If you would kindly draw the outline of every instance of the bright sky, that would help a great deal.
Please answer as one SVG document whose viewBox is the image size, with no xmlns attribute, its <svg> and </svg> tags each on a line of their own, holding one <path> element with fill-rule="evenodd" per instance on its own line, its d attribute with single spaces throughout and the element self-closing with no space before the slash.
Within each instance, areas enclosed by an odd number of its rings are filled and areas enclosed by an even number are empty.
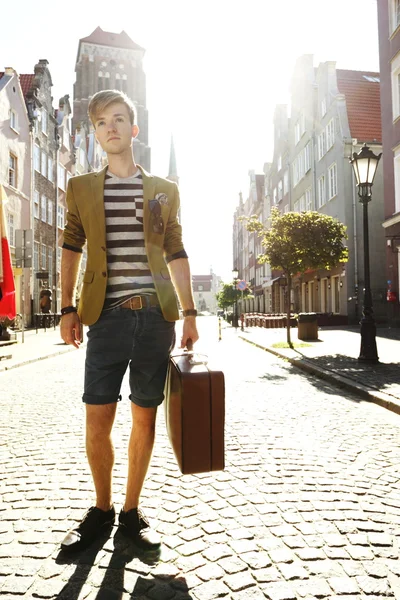
<svg viewBox="0 0 400 600">
<path fill-rule="evenodd" d="M 170 136 L 174 135 L 181 192 L 184 239 L 194 274 L 208 273 L 210 267 L 227 281 L 231 279 L 232 261 L 232 221 L 240 190 L 246 198 L 248 190 L 248 170 L 253 169 L 260 173 L 264 163 L 272 160 L 273 144 L 272 118 L 275 104 L 287 102 L 290 79 L 296 58 L 303 54 L 314 54 L 316 67 L 320 61 L 334 60 L 339 68 L 379 70 L 376 0 L 288 0 L 280 2 L 272 0 L 148 0 L 141 2 L 122 0 L 118 2 L 71 0 L 65 4 L 56 4 L 50 0 L 18 0 L 18 12 L 21 16 L 16 27 L 3 27 L 0 39 L 0 70 L 9 65 L 21 73 L 30 73 L 38 59 L 47 58 L 54 85 L 53 94 L 56 107 L 59 98 L 67 93 L 73 98 L 74 69 L 79 39 L 87 36 L 98 26 L 107 31 L 119 32 L 124 29 L 134 41 L 146 49 L 144 66 L 147 76 L 147 100 L 153 173 L 162 176 L 168 173 Z"/>
</svg>

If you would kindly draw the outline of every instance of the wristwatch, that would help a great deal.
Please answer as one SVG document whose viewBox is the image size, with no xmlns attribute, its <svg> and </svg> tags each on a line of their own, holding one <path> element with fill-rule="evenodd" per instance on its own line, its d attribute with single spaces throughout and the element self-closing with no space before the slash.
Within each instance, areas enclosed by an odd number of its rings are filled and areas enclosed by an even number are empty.
<svg viewBox="0 0 400 600">
<path fill-rule="evenodd" d="M 184 318 L 185 317 L 192 316 L 196 317 L 197 315 L 197 310 L 195 309 L 186 309 L 188 310 L 183 310 L 182 314 Z"/>
</svg>

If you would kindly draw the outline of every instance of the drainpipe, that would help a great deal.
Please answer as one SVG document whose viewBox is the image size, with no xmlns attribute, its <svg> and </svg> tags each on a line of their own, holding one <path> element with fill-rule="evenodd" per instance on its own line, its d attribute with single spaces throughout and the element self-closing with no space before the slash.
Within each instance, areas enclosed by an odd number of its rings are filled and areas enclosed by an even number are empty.
<svg viewBox="0 0 400 600">
<path fill-rule="evenodd" d="M 53 174 L 55 189 L 55 213 L 53 218 L 55 226 L 55 250 L 53 258 L 53 265 L 54 303 L 54 311 L 56 315 L 58 312 L 58 274 L 57 270 L 58 266 L 58 206 L 59 202 L 58 181 L 58 166 L 59 156 L 60 140 L 58 123 L 56 122 L 54 131 L 55 141 L 55 168 Z"/>
<path fill-rule="evenodd" d="M 351 182 L 352 180 L 352 193 L 353 215 L 353 233 L 354 255 L 354 276 L 355 280 L 354 284 L 355 302 L 355 316 L 358 320 L 358 266 L 357 243 L 357 223 L 356 219 L 357 217 L 356 208 L 357 204 L 356 197 L 356 185 L 354 173 L 352 168 Z"/>
</svg>

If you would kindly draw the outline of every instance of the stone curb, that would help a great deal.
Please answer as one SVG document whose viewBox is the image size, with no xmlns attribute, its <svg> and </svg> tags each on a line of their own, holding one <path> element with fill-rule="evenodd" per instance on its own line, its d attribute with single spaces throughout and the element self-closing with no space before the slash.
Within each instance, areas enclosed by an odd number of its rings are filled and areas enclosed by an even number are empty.
<svg viewBox="0 0 400 600">
<path fill-rule="evenodd" d="M 27 365 L 35 362 L 56 356 L 75 350 L 74 346 L 70 346 L 61 350 L 44 355 L 39 356 L 21 361 L 11 365 L 2 364 L 0 363 L 0 372 L 8 371 L 12 369 Z"/>
<path fill-rule="evenodd" d="M 289 362 L 296 367 L 330 382 L 340 387 L 345 388 L 357 394 L 366 400 L 377 404 L 397 414 L 400 414 L 400 401 L 389 395 L 377 390 L 373 390 L 349 378 L 321 368 L 313 364 L 308 359 L 303 359 L 293 358 L 272 348 L 264 346 L 239 334 L 240 339 Z"/>
</svg>

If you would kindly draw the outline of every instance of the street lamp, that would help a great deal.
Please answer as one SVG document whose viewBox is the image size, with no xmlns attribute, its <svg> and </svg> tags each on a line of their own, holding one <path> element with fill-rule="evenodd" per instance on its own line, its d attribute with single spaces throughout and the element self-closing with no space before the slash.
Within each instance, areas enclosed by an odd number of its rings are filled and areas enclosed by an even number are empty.
<svg viewBox="0 0 400 600">
<path fill-rule="evenodd" d="M 234 286 L 233 285 L 235 294 L 233 319 L 233 325 L 236 329 L 238 326 L 237 303 L 237 286 L 239 279 L 239 273 L 238 269 L 234 268 L 232 271 L 233 280 Z"/>
<path fill-rule="evenodd" d="M 382 154 L 375 155 L 365 143 L 359 153 L 353 153 L 353 158 L 349 158 L 354 171 L 360 201 L 363 205 L 363 232 L 364 254 L 364 285 L 363 316 L 360 322 L 361 328 L 361 345 L 360 354 L 358 360 L 362 361 L 379 362 L 377 351 L 376 340 L 376 327 L 373 314 L 371 289 L 370 284 L 369 243 L 368 216 L 368 204 L 371 200 L 372 195 L 371 191 L 378 164 Z"/>
</svg>

